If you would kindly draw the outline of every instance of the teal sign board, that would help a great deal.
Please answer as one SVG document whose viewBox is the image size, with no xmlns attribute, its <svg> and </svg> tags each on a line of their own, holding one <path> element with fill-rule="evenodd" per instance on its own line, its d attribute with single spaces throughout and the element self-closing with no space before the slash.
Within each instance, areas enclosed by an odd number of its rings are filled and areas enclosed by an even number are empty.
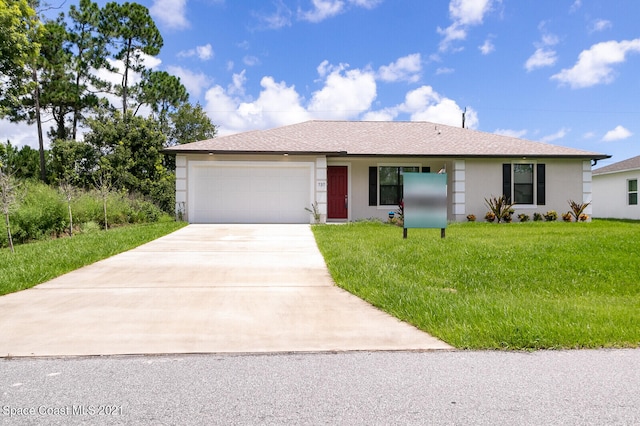
<svg viewBox="0 0 640 426">
<path fill-rule="evenodd" d="M 404 223 L 404 228 L 437 228 L 444 229 L 447 225 L 447 174 L 421 173 L 404 173 L 403 179 Z"/>
</svg>

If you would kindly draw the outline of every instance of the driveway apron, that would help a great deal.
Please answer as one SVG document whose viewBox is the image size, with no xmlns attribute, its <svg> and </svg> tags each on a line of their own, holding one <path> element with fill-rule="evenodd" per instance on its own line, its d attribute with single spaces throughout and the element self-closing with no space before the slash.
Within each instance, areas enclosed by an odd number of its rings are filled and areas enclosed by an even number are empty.
<svg viewBox="0 0 640 426">
<path fill-rule="evenodd" d="M 334 285 L 308 225 L 190 225 L 171 234 L 134 249 L 88 266 L 27 290 L 0 297 L 0 356 L 54 356 L 189 353 L 242 353 L 371 350 L 417 350 L 452 349 L 447 344 L 379 310 Z"/>
</svg>

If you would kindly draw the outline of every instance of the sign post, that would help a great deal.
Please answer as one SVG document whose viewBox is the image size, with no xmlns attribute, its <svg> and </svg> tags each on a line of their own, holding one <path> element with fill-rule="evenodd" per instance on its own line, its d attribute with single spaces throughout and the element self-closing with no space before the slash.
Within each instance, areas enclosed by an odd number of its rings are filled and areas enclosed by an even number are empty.
<svg viewBox="0 0 640 426">
<path fill-rule="evenodd" d="M 445 238 L 445 231 L 447 224 L 447 174 L 419 173 L 406 173 L 403 175 L 404 213 L 403 238 L 406 239 L 409 228 L 441 228 L 441 238 Z"/>
</svg>

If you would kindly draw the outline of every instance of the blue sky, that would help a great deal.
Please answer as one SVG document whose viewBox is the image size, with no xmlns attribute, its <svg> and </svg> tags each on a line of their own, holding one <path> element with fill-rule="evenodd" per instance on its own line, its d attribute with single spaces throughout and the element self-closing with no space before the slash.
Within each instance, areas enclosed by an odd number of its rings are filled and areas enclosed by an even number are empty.
<svg viewBox="0 0 640 426">
<path fill-rule="evenodd" d="M 609 154 L 614 158 L 601 161 L 598 166 L 640 155 L 640 30 L 640 1 L 634 0 L 188 0 L 144 0 L 139 3 L 149 8 L 165 40 L 159 57 L 146 59 L 149 66 L 178 75 L 190 93 L 191 102 L 200 101 L 221 134 L 268 128 L 314 119 L 361 120 L 423 120 L 459 126 L 463 109 L 467 109 L 467 127 Z M 19 143 L 35 146 L 35 134 L 27 136 L 23 126 L 0 125 L 0 131 Z"/>
</svg>

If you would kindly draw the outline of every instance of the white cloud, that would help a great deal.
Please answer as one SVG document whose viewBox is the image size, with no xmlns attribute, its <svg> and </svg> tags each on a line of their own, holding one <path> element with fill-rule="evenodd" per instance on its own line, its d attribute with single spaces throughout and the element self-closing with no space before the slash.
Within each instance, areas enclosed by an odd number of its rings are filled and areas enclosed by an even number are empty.
<svg viewBox="0 0 640 426">
<path fill-rule="evenodd" d="M 349 0 L 350 3 L 359 7 L 362 7 L 368 9 L 372 9 L 376 7 L 384 1 L 382 0 Z"/>
<path fill-rule="evenodd" d="M 235 97 L 226 92 L 221 86 L 217 85 L 207 91 L 205 96 L 206 102 L 205 108 L 214 123 L 219 124 L 219 135 L 225 135 L 248 130 L 263 129 L 309 120 L 309 115 L 302 106 L 300 97 L 293 86 L 287 86 L 285 82 L 276 83 L 272 77 L 262 77 L 261 84 L 262 89 L 257 100 L 244 100 L 239 97 Z"/>
<path fill-rule="evenodd" d="M 370 9 L 372 9 L 379 5 L 384 0 L 312 0 L 312 9 L 305 11 L 298 9 L 298 19 L 315 23 L 317 23 L 342 13 L 346 11 L 348 5 Z"/>
<path fill-rule="evenodd" d="M 437 68 L 436 75 L 449 74 L 454 73 L 456 69 L 444 67 Z"/>
<path fill-rule="evenodd" d="M 526 129 L 519 130 L 505 129 L 497 129 L 492 133 L 496 134 L 515 138 L 520 138 L 524 137 L 527 133 Z"/>
<path fill-rule="evenodd" d="M 420 79 L 420 72 L 422 71 L 421 56 L 418 52 L 414 54 L 408 55 L 400 58 L 396 61 L 386 66 L 381 66 L 378 71 L 378 78 L 382 80 L 382 81 L 393 82 L 399 81 L 416 82 Z"/>
<path fill-rule="evenodd" d="M 211 44 L 207 44 L 205 45 L 196 47 L 197 54 L 200 60 L 208 60 L 212 58 L 213 58 L 214 53 Z"/>
<path fill-rule="evenodd" d="M 326 19 L 341 13 L 344 8 L 344 1 L 340 0 L 312 0 L 313 8 L 308 11 L 299 10 L 298 15 L 299 19 L 315 23 L 320 22 Z"/>
<path fill-rule="evenodd" d="M 292 13 L 291 9 L 284 4 L 283 0 L 275 1 L 276 11 L 270 14 L 260 14 L 254 11 L 253 15 L 260 21 L 259 29 L 279 29 L 284 27 L 291 26 L 291 21 Z"/>
<path fill-rule="evenodd" d="M 621 140 L 626 139 L 632 136 L 632 133 L 627 129 L 620 125 L 617 125 L 614 129 L 607 132 L 602 139 L 603 141 L 607 142 Z"/>
<path fill-rule="evenodd" d="M 451 0 L 449 6 L 449 12 L 452 24 L 445 29 L 437 28 L 438 33 L 444 36 L 439 46 L 439 51 L 447 51 L 451 49 L 451 44 L 455 41 L 466 39 L 468 28 L 474 26 L 482 24 L 485 14 L 491 10 L 493 0 Z"/>
<path fill-rule="evenodd" d="M 2 135 L 2 139 L 0 143 L 6 143 L 8 139 L 12 145 L 20 148 L 23 146 L 29 146 L 34 149 L 39 149 L 39 144 L 37 130 L 35 126 L 26 124 L 25 122 L 17 123 L 13 123 L 8 120 L 2 119 L 0 122 L 0 135 Z M 48 139 L 45 135 L 45 148 L 48 148 Z M 48 127 L 43 126 L 43 134 L 46 134 Z"/>
<path fill-rule="evenodd" d="M 456 22 L 462 25 L 477 25 L 482 23 L 484 16 L 489 10 L 491 6 L 491 0 L 451 0 L 449 7 L 450 17 Z"/>
<path fill-rule="evenodd" d="M 597 136 L 596 135 L 595 132 L 590 131 L 583 134 L 583 139 L 592 139 Z"/>
<path fill-rule="evenodd" d="M 260 62 L 259 58 L 256 57 L 251 55 L 248 55 L 243 58 L 243 63 L 248 66 L 255 66 L 260 64 Z"/>
<path fill-rule="evenodd" d="M 151 15 L 162 24 L 172 29 L 183 29 L 188 28 L 190 24 L 186 17 L 186 6 L 187 0 L 155 0 L 149 9 Z"/>
<path fill-rule="evenodd" d="M 640 38 L 632 40 L 602 42 L 594 45 L 588 50 L 582 51 L 579 56 L 577 63 L 570 69 L 564 69 L 551 77 L 563 84 L 568 84 L 572 89 L 589 87 L 599 84 L 607 84 L 612 82 L 615 77 L 612 65 L 625 62 L 627 53 L 640 52 Z"/>
<path fill-rule="evenodd" d="M 582 5 L 582 0 L 575 0 L 570 8 L 570 12 L 573 13 L 580 9 Z"/>
<path fill-rule="evenodd" d="M 385 109 L 381 110 L 375 111 L 370 111 L 364 114 L 362 118 L 363 121 L 391 121 L 397 117 L 397 112 L 392 109 Z"/>
<path fill-rule="evenodd" d="M 232 84 L 229 85 L 228 89 L 228 93 L 232 95 L 244 96 L 245 92 L 245 88 L 244 86 L 246 82 L 246 70 L 244 70 L 240 73 L 234 73 L 232 77 Z"/>
<path fill-rule="evenodd" d="M 542 67 L 551 66 L 555 64 L 557 60 L 556 51 L 544 48 L 538 48 L 531 57 L 528 58 L 525 64 L 525 68 L 528 72 Z"/>
<path fill-rule="evenodd" d="M 481 52 L 483 55 L 487 55 L 491 53 L 495 50 L 495 46 L 494 45 L 490 39 L 486 39 L 484 43 L 480 46 L 478 47 Z"/>
<path fill-rule="evenodd" d="M 612 25 L 611 21 L 602 19 L 596 19 L 592 24 L 590 28 L 590 33 L 603 31 L 612 27 Z"/>
<path fill-rule="evenodd" d="M 550 135 L 545 136 L 540 139 L 541 142 L 549 143 L 556 140 L 564 138 L 570 131 L 570 129 L 566 128 L 561 128 L 559 131 Z"/>
<path fill-rule="evenodd" d="M 192 57 L 196 56 L 200 59 L 204 61 L 208 60 L 214 57 L 214 53 L 211 44 L 207 44 L 202 46 L 198 46 L 192 49 L 181 51 L 176 55 L 179 57 Z"/>
<path fill-rule="evenodd" d="M 537 44 L 537 46 L 552 46 L 558 44 L 559 40 L 557 36 L 556 35 L 547 33 L 548 34 L 543 34 L 542 37 L 541 43 Z"/>
<path fill-rule="evenodd" d="M 313 93 L 308 109 L 317 117 L 327 119 L 352 119 L 369 109 L 376 96 L 376 84 L 373 72 L 359 69 L 347 70 L 347 65 L 342 65 L 332 70 L 326 77 L 323 88 Z"/>
<path fill-rule="evenodd" d="M 321 78 L 323 78 L 331 72 L 336 69 L 338 69 L 341 67 L 336 67 L 330 64 L 328 60 L 325 60 L 320 63 L 316 69 L 318 74 Z M 348 66 L 348 64 L 345 65 Z"/>
<path fill-rule="evenodd" d="M 524 67 L 529 72 L 539 68 L 553 66 L 557 61 L 556 51 L 550 47 L 555 45 L 560 41 L 556 35 L 546 32 L 546 22 L 543 21 L 537 26 L 542 33 L 541 41 L 534 43 L 536 50 L 526 61 Z"/>
<path fill-rule="evenodd" d="M 412 121 L 429 121 L 461 127 L 463 110 L 453 100 L 440 95 L 431 86 L 423 86 L 407 93 L 403 103 L 379 110 L 371 110 L 377 93 L 376 74 L 371 68 L 351 69 L 345 64 L 334 65 L 324 60 L 317 68 L 319 89 L 313 92 L 308 100 L 299 94 L 294 86 L 282 81 L 277 83 L 272 76 L 264 76 L 260 83 L 261 89 L 257 98 L 245 93 L 246 71 L 233 75 L 233 82 L 225 88 L 219 85 L 215 85 L 207 91 L 205 109 L 215 124 L 220 125 L 219 134 L 224 135 L 250 130 L 265 129 L 305 121 L 311 119 L 391 121 L 406 113 Z M 478 128 L 478 115 L 473 109 L 467 108 L 466 125 L 470 128 Z"/>
<path fill-rule="evenodd" d="M 197 73 L 185 68 L 177 66 L 167 66 L 167 72 L 180 78 L 181 82 L 185 87 L 191 96 L 198 98 L 203 91 L 210 86 L 212 82 L 210 78 L 203 73 Z"/>
<path fill-rule="evenodd" d="M 321 77 L 322 87 L 314 93 L 305 106 L 303 98 L 298 94 L 294 86 L 289 86 L 284 82 L 276 82 L 272 76 L 264 76 L 260 83 L 262 88 L 257 99 L 245 96 L 244 84 L 246 80 L 244 72 L 234 75 L 233 83 L 226 89 L 218 85 L 208 90 L 205 96 L 206 102 L 206 109 L 213 122 L 220 125 L 220 135 L 229 134 L 249 130 L 269 128 L 308 120 L 314 118 L 343 120 L 356 118 L 369 110 L 376 95 L 376 86 L 374 74 L 371 70 L 348 70 L 345 64 L 334 66 L 325 61 L 317 68 Z"/>
<path fill-rule="evenodd" d="M 437 32 L 444 37 L 439 45 L 439 49 L 442 53 L 451 49 L 451 44 L 455 41 L 462 40 L 466 39 L 467 34 L 467 30 L 463 27 L 456 24 L 452 24 L 452 25 L 444 29 L 444 30 L 439 27 L 437 28 Z M 464 49 L 462 48 L 457 48 L 459 49 L 453 49 L 456 51 Z"/>
<path fill-rule="evenodd" d="M 415 90 L 411 91 L 406 95 L 404 103 L 398 107 L 401 111 L 410 114 L 411 121 L 426 121 L 448 125 L 457 126 L 461 126 L 463 109 L 458 106 L 454 100 L 442 96 L 433 90 L 432 86 L 423 86 Z M 476 128 L 478 124 L 478 120 L 477 113 L 472 109 L 467 109 L 465 126 L 468 128 Z"/>
</svg>

